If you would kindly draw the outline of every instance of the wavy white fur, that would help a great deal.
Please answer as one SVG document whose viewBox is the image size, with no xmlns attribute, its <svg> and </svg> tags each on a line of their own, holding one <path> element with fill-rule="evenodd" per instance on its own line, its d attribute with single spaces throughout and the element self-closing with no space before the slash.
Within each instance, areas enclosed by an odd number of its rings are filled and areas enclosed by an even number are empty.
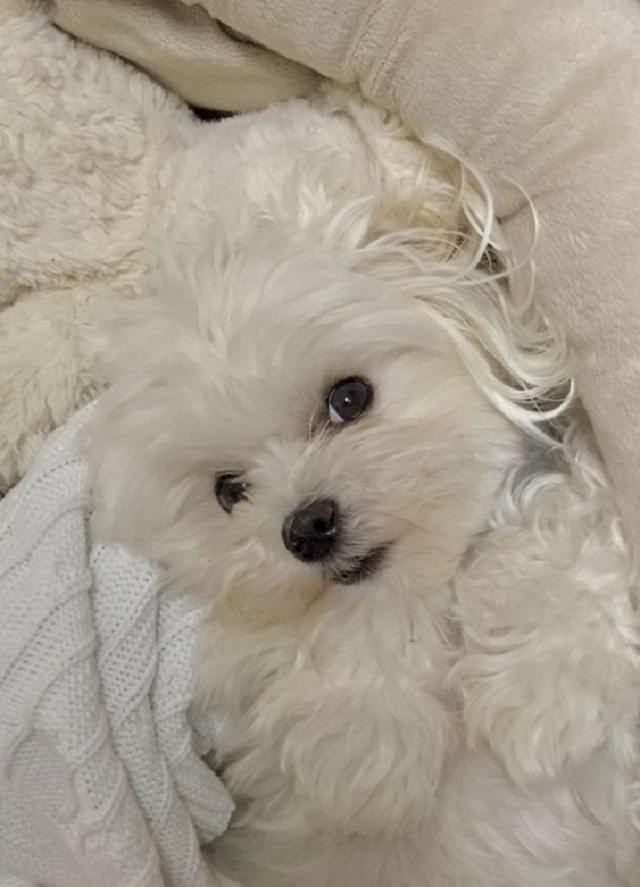
<svg viewBox="0 0 640 887">
<path fill-rule="evenodd" d="M 421 153 L 395 119 L 340 95 L 326 97 L 326 112 L 346 114 L 371 143 L 372 166 L 381 170 L 370 199 L 355 199 L 334 186 L 326 170 L 297 179 L 235 223 L 206 250 L 168 247 L 155 295 L 129 306 L 112 342 L 106 373 L 112 387 L 104 399 L 91 449 L 98 500 L 95 529 L 103 538 L 123 540 L 165 567 L 169 583 L 206 601 L 197 662 L 201 703 L 222 709 L 229 724 L 218 748 L 221 771 L 238 805 L 237 817 L 210 857 L 220 882 L 255 887 L 636 887 L 640 884 L 639 625 L 632 592 L 635 578 L 605 475 L 579 412 L 566 430 L 555 421 L 569 410 L 571 372 L 567 350 L 533 309 L 524 275 L 511 269 L 482 183 L 438 152 Z M 380 567 L 356 585 L 341 585 L 330 570 L 296 560 L 281 542 L 282 521 L 301 503 L 329 495 L 345 514 L 337 567 L 346 568 L 376 546 L 388 546 Z M 336 430 L 327 420 L 324 393 L 333 382 L 357 374 L 374 385 L 373 407 L 357 423 Z M 215 501 L 215 477 L 221 470 L 242 473 L 249 493 L 228 515 Z M 237 204 L 215 208 L 220 220 L 238 216 Z"/>
</svg>

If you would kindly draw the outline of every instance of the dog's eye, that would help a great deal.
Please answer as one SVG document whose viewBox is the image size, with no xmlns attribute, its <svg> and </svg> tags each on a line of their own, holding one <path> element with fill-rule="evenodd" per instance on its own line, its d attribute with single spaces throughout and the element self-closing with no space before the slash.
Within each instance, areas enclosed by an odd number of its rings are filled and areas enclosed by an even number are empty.
<svg viewBox="0 0 640 887">
<path fill-rule="evenodd" d="M 215 494 L 219 504 L 225 512 L 230 513 L 235 505 L 239 502 L 247 499 L 248 484 L 244 481 L 240 475 L 228 472 L 217 474 L 215 482 Z"/>
<path fill-rule="evenodd" d="M 330 424 L 338 425 L 354 421 L 364 414 L 371 404 L 373 399 L 373 388 L 368 381 L 360 377 L 349 377 L 338 382 L 330 389 L 326 400 Z"/>
</svg>

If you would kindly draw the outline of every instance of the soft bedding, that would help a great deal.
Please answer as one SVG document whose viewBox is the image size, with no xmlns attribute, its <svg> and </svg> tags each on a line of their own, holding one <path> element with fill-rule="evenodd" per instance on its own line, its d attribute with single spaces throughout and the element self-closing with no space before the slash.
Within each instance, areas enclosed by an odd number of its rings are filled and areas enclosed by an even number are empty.
<svg viewBox="0 0 640 887">
<path fill-rule="evenodd" d="M 190 708 L 193 692 L 192 652 L 199 611 L 183 598 L 163 594 L 156 570 L 121 547 L 92 545 L 88 530 L 91 502 L 86 465 L 77 452 L 77 437 L 92 415 L 91 405 L 48 440 L 26 478 L 0 504 L 0 842 L 0 887 L 38 887 L 49 883 L 69 887 L 206 887 L 210 880 L 200 847 L 225 830 L 234 804 L 204 757 L 215 744 L 216 722 L 193 718 Z"/>
</svg>

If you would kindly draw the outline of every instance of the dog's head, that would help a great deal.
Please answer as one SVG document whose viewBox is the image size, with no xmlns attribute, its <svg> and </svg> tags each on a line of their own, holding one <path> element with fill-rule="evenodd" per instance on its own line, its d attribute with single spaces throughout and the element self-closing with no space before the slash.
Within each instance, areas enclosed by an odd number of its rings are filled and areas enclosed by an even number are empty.
<svg viewBox="0 0 640 887">
<path fill-rule="evenodd" d="M 509 467 L 522 461 L 524 430 L 533 430 L 545 411 L 531 412 L 531 399 L 558 379 L 564 360 L 530 321 L 525 306 L 512 312 L 500 287 L 462 251 L 452 252 L 413 234 L 322 244 L 269 224 L 244 243 L 220 249 L 163 277 L 160 296 L 128 305 L 110 354 L 112 388 L 102 399 L 92 431 L 91 457 L 96 485 L 96 527 L 103 537 L 125 542 L 164 566 L 179 588 L 197 592 L 205 603 L 198 672 L 198 702 L 220 705 L 239 731 L 237 742 L 256 751 L 225 772 L 231 788 L 241 796 L 260 771 L 287 772 L 319 822 L 363 833 L 389 832 L 423 820 L 454 735 L 441 694 L 450 659 L 450 581 L 477 534 L 488 527 L 498 491 Z M 216 746 L 222 757 L 235 743 L 233 728 Z M 387 750 L 371 763 L 371 748 Z"/>
<path fill-rule="evenodd" d="M 207 593 L 222 618 L 255 628 L 299 620 L 339 595 L 374 595 L 377 587 L 434 594 L 452 575 L 475 534 L 486 527 L 498 485 L 519 451 L 519 434 L 498 403 L 508 383 L 491 368 L 498 350 L 511 347 L 497 299 L 485 298 L 435 274 L 429 278 L 401 265 L 407 250 L 364 250 L 359 260 L 337 259 L 321 248 L 294 248 L 271 236 L 258 235 L 245 249 L 206 258 L 181 272 L 169 298 L 144 302 L 138 320 L 130 320 L 125 345 L 115 351 L 116 381 L 103 406 L 93 443 L 99 494 L 98 523 L 109 537 L 125 540 L 169 568 L 185 586 Z"/>
</svg>

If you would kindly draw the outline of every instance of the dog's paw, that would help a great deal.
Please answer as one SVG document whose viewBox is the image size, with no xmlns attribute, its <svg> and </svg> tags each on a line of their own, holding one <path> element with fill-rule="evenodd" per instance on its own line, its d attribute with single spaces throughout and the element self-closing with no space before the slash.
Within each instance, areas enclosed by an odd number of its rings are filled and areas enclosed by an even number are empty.
<svg viewBox="0 0 640 887">
<path fill-rule="evenodd" d="M 488 536 L 483 549 L 457 582 L 458 617 L 461 625 L 463 653 L 449 676 L 463 703 L 464 722 L 470 744 L 486 743 L 519 785 L 555 778 L 562 772 L 582 764 L 612 736 L 615 725 L 625 724 L 636 711 L 640 663 L 637 650 L 638 619 L 631 606 L 625 561 L 612 536 L 600 531 L 585 534 L 582 542 L 556 522 L 548 537 L 525 528 L 516 531 L 505 528 Z"/>
<path fill-rule="evenodd" d="M 461 661 L 452 674 L 464 701 L 464 720 L 471 745 L 486 742 L 498 759 L 502 761 L 513 780 L 522 785 L 540 780 L 553 780 L 564 770 L 584 763 L 606 740 L 610 725 L 608 700 L 604 699 L 596 681 L 590 681 L 580 666 L 587 664 L 559 654 L 556 660 L 537 655 L 534 649 L 517 648 L 498 654 L 470 654 Z"/>
</svg>

